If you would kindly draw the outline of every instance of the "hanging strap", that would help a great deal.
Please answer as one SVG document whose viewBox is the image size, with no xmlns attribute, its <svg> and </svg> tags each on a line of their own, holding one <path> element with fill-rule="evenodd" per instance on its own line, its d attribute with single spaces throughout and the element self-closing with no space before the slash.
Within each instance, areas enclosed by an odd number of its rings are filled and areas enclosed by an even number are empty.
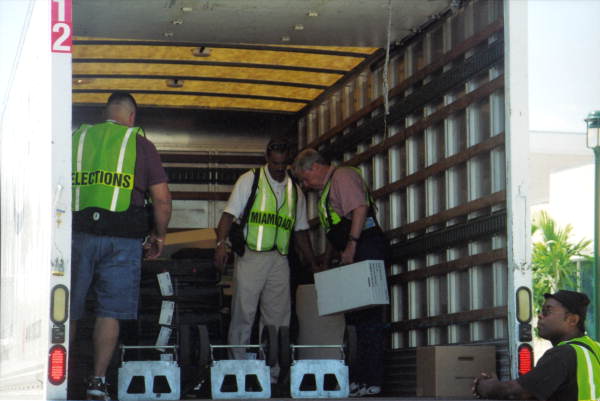
<svg viewBox="0 0 600 401">
<path fill-rule="evenodd" d="M 256 190 L 257 190 L 259 174 L 256 168 L 252 170 L 254 175 L 253 181 L 251 189 L 250 195 L 245 206 L 241 221 L 240 220 L 240 225 L 243 229 L 247 223 L 249 212 L 256 197 Z"/>
</svg>

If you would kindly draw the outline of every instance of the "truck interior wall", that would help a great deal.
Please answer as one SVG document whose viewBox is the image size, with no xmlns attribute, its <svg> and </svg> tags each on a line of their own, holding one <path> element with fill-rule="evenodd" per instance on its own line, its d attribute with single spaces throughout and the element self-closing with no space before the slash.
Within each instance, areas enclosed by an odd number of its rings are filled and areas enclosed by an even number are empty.
<svg viewBox="0 0 600 401">
<path fill-rule="evenodd" d="M 504 81 L 503 2 L 482 0 L 472 2 L 428 26 L 425 30 L 393 50 L 388 72 L 389 92 L 389 115 L 384 119 L 383 80 L 384 69 L 381 60 L 361 71 L 350 81 L 307 111 L 297 125 L 300 146 L 316 148 L 335 165 L 345 164 L 359 167 L 372 188 L 381 225 L 392 243 L 393 253 L 389 274 L 391 301 L 389 312 L 390 332 L 384 389 L 391 394 L 415 395 L 415 347 L 424 345 L 493 343 L 497 345 L 498 375 L 505 378 L 510 375 L 508 307 L 509 272 L 507 266 L 507 238 Z M 314 242 L 324 246 L 323 234 L 314 229 Z M 309 209 L 309 218 L 317 218 L 316 209 Z"/>
<path fill-rule="evenodd" d="M 270 137 L 278 135 L 294 137 L 295 117 L 289 114 L 277 114 L 239 111 L 187 110 L 139 108 L 136 124 L 143 128 L 148 138 L 153 141 L 160 153 L 168 176 L 174 202 L 174 210 L 169 229 L 173 230 L 216 227 L 228 196 L 237 177 L 246 170 L 264 164 L 264 152 L 266 144 Z M 83 123 L 97 123 L 103 120 L 103 109 L 98 107 L 75 106 L 73 110 L 73 128 Z"/>
<path fill-rule="evenodd" d="M 68 285 L 70 257 L 70 176 L 67 172 L 68 155 L 63 151 L 70 148 L 70 136 L 60 135 L 69 129 L 70 116 L 64 112 L 71 101 L 68 85 L 70 78 L 70 54 L 50 53 L 51 36 L 50 13 L 51 2 L 30 1 L 12 5 L 15 9 L 15 15 L 25 16 L 21 24 L 15 24 L 3 39 L 3 43 L 15 43 L 17 51 L 1 62 L 13 63 L 13 71 L 4 94 L 0 120 L 1 220 L 0 278 L 2 286 L 0 292 L 0 399 L 61 399 L 66 393 L 66 383 L 58 379 L 51 385 L 48 380 L 48 370 L 50 349 L 60 347 L 58 354 L 64 355 L 68 346 L 68 322 L 51 320 L 50 305 L 51 289 Z M 66 316 L 68 307 L 64 301 L 52 319 L 59 315 Z"/>
</svg>

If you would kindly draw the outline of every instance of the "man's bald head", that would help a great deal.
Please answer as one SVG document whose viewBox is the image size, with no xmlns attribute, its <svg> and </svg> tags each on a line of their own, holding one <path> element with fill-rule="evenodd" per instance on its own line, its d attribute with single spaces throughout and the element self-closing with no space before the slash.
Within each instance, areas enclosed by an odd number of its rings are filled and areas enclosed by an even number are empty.
<svg viewBox="0 0 600 401">
<path fill-rule="evenodd" d="M 107 118 L 115 121 L 123 125 L 130 126 L 130 127 L 134 125 L 137 108 L 137 104 L 132 95 L 126 92 L 114 92 L 109 98 L 107 102 L 106 109 Z"/>
</svg>

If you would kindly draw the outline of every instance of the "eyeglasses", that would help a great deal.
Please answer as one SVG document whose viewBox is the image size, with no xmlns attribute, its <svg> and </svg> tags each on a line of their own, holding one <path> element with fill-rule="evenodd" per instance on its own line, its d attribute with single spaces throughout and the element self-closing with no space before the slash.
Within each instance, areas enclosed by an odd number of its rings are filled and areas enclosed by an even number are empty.
<svg viewBox="0 0 600 401">
<path fill-rule="evenodd" d="M 561 309 L 557 309 L 550 307 L 543 307 L 540 314 L 544 317 L 547 317 L 551 315 L 557 313 L 555 312 L 561 311 Z M 564 310 L 564 313 L 572 313 L 567 310 Z"/>
<path fill-rule="evenodd" d="M 281 152 L 289 150 L 289 145 L 284 143 L 273 143 L 268 146 L 268 150 L 272 151 L 276 151 Z"/>
</svg>

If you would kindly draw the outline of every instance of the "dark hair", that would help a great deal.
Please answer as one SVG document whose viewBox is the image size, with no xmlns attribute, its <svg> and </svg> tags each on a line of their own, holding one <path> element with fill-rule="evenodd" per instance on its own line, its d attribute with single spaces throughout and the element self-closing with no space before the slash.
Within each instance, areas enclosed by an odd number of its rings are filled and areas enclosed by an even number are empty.
<svg viewBox="0 0 600 401">
<path fill-rule="evenodd" d="M 123 91 L 118 91 L 111 94 L 107 102 L 107 105 L 118 104 L 129 104 L 133 106 L 135 111 L 136 109 L 137 111 L 137 104 L 134 98 L 130 93 Z"/>
</svg>

